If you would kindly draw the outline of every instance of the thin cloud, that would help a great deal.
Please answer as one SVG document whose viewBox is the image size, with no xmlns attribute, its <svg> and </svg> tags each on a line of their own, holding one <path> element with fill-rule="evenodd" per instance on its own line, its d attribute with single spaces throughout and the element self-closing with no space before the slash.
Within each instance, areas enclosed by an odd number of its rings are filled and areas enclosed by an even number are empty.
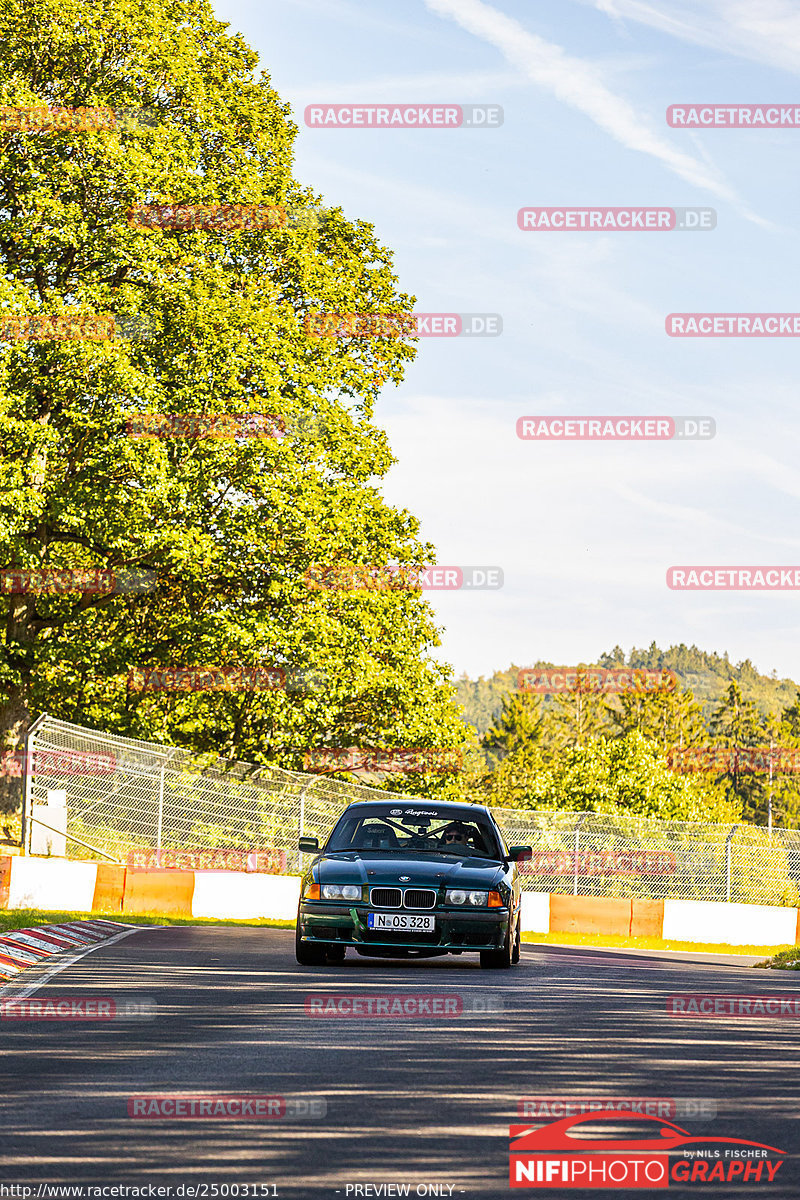
<svg viewBox="0 0 800 1200">
<path fill-rule="evenodd" d="M 392 102 L 406 99 L 416 103 L 424 94 L 426 102 L 442 98 L 452 102 L 474 97 L 485 101 L 486 94 L 496 90 L 518 87 L 521 82 L 516 74 L 507 72 L 477 72 L 449 75 L 438 72 L 426 74 L 411 74 L 314 84 L 313 88 L 295 89 L 294 96 L 295 104 L 362 102 Z"/>
<path fill-rule="evenodd" d="M 800 13 L 795 0 L 691 0 L 691 4 L 678 0 L 662 0 L 658 7 L 643 0 L 582 0 L 614 19 L 635 21 L 694 44 L 706 46 L 757 62 L 764 63 L 796 73 L 800 70 Z"/>
<path fill-rule="evenodd" d="M 463 28 L 496 47 L 510 63 L 562 102 L 583 113 L 625 147 L 654 157 L 685 182 L 708 191 L 731 204 L 749 220 L 761 225 L 768 224 L 747 209 L 743 202 L 712 167 L 674 147 L 643 120 L 633 105 L 610 90 L 593 64 L 567 54 L 561 47 L 527 31 L 519 22 L 479 0 L 425 0 L 427 7 L 437 15 L 454 20 Z"/>
</svg>

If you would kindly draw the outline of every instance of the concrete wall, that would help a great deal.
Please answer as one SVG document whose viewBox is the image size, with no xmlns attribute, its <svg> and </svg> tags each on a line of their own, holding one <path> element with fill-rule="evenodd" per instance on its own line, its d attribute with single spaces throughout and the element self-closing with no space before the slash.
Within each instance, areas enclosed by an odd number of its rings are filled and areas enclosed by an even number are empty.
<svg viewBox="0 0 800 1200">
<path fill-rule="evenodd" d="M 545 933 L 550 931 L 550 893 L 522 892 L 522 931 Z"/>
<path fill-rule="evenodd" d="M 274 919 L 292 921 L 296 917 L 300 877 L 220 870 L 185 870 L 136 868 L 52 858 L 0 856 L 0 907 L 82 912 L 145 913 L 227 919 Z M 525 891 L 522 901 L 522 930 L 531 933 L 590 933 L 736 945 L 765 945 L 800 944 L 800 909 L 784 907 L 731 903 L 576 896 Z"/>
<path fill-rule="evenodd" d="M 798 910 L 794 908 L 722 902 L 703 902 L 687 900 L 665 900 L 664 907 L 663 938 L 668 939 L 703 942 L 717 942 L 734 945 L 773 945 L 795 942 L 797 934 Z"/>
<path fill-rule="evenodd" d="M 113 864 L 84 862 L 53 858 L 0 856 L 0 906 L 12 909 L 31 908 L 54 911 L 133 913 L 159 913 L 176 916 L 240 919 L 260 918 L 294 920 L 299 898 L 300 876 L 284 876 L 250 872 L 127 868 Z"/>
<path fill-rule="evenodd" d="M 88 912 L 92 910 L 98 864 L 62 859 L 13 856 L 11 860 L 7 905 L 9 909 L 34 908 L 49 911 L 75 911 Z"/>
<path fill-rule="evenodd" d="M 242 919 L 263 918 L 292 920 L 296 918 L 299 898 L 300 876 L 283 876 L 238 872 L 216 871 L 196 871 L 191 911 L 194 917 L 226 917 L 230 919 Z"/>
</svg>

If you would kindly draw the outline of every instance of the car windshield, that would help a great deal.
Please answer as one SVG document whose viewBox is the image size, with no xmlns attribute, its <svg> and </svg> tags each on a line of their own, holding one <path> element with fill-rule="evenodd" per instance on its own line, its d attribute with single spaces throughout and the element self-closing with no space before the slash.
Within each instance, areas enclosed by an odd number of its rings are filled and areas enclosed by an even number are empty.
<svg viewBox="0 0 800 1200">
<path fill-rule="evenodd" d="M 347 812 L 338 822 L 326 846 L 327 851 L 365 850 L 374 851 L 426 852 L 462 857 L 466 856 L 499 859 L 503 856 L 495 831 L 487 820 L 478 815 L 456 818 L 440 813 L 418 815 L 402 812 L 396 815 L 389 813 L 359 813 Z"/>
</svg>

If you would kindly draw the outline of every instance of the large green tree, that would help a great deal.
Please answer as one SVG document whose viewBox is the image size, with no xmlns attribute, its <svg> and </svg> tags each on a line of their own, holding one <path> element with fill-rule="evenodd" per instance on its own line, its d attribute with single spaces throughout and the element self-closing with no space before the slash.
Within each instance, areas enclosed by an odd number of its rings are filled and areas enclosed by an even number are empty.
<svg viewBox="0 0 800 1200">
<path fill-rule="evenodd" d="M 525 789 L 519 788 L 514 799 L 515 806 L 523 808 L 541 808 L 614 813 L 674 820 L 703 820 L 716 821 L 737 820 L 739 811 L 735 805 L 710 791 L 700 779 L 674 774 L 668 767 L 658 745 L 636 731 L 613 739 L 591 738 L 583 745 L 572 746 L 528 776 Z"/>
<path fill-rule="evenodd" d="M 550 719 L 543 702 L 537 695 L 527 692 L 518 692 L 503 699 L 500 715 L 481 740 L 484 757 L 482 765 L 475 764 L 471 783 L 493 804 L 513 806 L 528 793 L 531 779 L 542 769 L 546 760 L 545 751 L 550 735 Z"/>
<path fill-rule="evenodd" d="M 318 312 L 410 312 L 414 299 L 399 290 L 390 255 L 365 220 L 352 220 L 292 175 L 295 124 L 244 40 L 215 19 L 206 0 L 0 0 L 0 104 L 9 107 L 111 108 L 128 116 L 108 129 L 62 132 L 0 128 L 0 311 L 3 317 L 111 313 L 124 333 L 138 320 L 138 335 L 92 340 L 13 338 L 0 343 L 0 566 L 19 568 L 95 567 L 155 572 L 155 589 L 136 593 L 47 595 L 16 583 L 2 599 L 0 738 L 6 748 L 20 745 L 32 712 L 41 711 L 125 733 L 165 738 L 198 749 L 300 767 L 305 749 L 319 745 L 454 746 L 464 734 L 451 703 L 448 675 L 429 655 L 439 636 L 420 591 L 344 592 L 308 588 L 308 568 L 329 561 L 427 563 L 434 559 L 412 514 L 385 505 L 378 486 L 393 460 L 384 434 L 372 421 L 379 386 L 399 380 L 415 346 L 398 337 L 314 337 L 307 318 Z M 262 228 L 142 228 L 127 218 L 135 206 L 169 202 L 327 208 L 325 218 Z M 130 689 L 129 670 L 235 664 L 278 666 L 290 683 L 276 690 L 157 693 Z M 281 415 L 288 431 L 284 438 L 129 437 L 127 422 L 138 414 L 266 413 Z"/>
<path fill-rule="evenodd" d="M 764 817 L 762 800 L 766 793 L 764 774 L 754 772 L 745 755 L 743 766 L 738 751 L 750 748 L 763 748 L 770 742 L 770 733 L 767 723 L 754 703 L 744 699 L 740 685 L 732 680 L 724 698 L 712 713 L 709 724 L 713 745 L 725 750 L 720 769 L 712 773 L 712 779 L 722 795 L 743 806 L 744 815 L 749 819 L 761 823 Z M 773 737 L 777 722 L 773 722 Z"/>
<path fill-rule="evenodd" d="M 617 729 L 623 734 L 636 731 L 657 742 L 663 751 L 702 744 L 706 735 L 701 708 L 690 691 L 685 691 L 677 683 L 674 688 L 665 687 L 657 691 L 634 690 L 617 696 L 612 719 Z"/>
</svg>

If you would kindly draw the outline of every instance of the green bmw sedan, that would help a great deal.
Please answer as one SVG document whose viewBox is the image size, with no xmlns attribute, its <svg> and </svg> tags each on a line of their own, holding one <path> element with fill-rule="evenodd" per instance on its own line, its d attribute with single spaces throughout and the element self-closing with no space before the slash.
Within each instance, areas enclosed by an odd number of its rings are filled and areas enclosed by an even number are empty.
<svg viewBox="0 0 800 1200">
<path fill-rule="evenodd" d="M 482 968 L 509 968 L 520 960 L 521 888 L 516 864 L 531 857 L 531 847 L 507 847 L 492 814 L 484 806 L 411 799 L 354 803 L 343 812 L 322 850 L 316 838 L 300 837 L 299 850 L 315 856 L 302 877 L 296 932 L 296 959 L 302 966 L 341 962 L 349 946 L 365 956 L 398 957 L 478 953 Z"/>
</svg>

